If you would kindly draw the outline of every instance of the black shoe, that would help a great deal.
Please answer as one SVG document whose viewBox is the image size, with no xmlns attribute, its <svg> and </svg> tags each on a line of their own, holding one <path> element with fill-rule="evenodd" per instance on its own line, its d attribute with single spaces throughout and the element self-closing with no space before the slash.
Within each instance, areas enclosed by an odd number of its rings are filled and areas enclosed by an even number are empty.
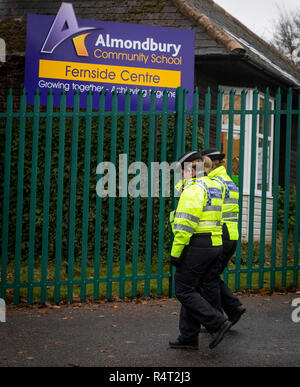
<svg viewBox="0 0 300 387">
<path fill-rule="evenodd" d="M 226 320 L 217 331 L 211 334 L 212 338 L 213 339 L 209 345 L 210 350 L 211 349 L 215 347 L 223 340 L 225 333 L 229 330 L 232 325 L 230 321 Z"/>
<path fill-rule="evenodd" d="M 232 326 L 238 322 L 243 314 L 246 312 L 246 308 L 245 307 L 241 305 L 242 306 L 237 307 L 233 313 L 228 316 L 228 320 L 230 321 Z"/>
<path fill-rule="evenodd" d="M 178 339 L 172 342 L 169 342 L 170 347 L 176 349 L 196 349 L 196 351 L 199 347 L 198 346 L 198 342 L 183 342 Z"/>
</svg>

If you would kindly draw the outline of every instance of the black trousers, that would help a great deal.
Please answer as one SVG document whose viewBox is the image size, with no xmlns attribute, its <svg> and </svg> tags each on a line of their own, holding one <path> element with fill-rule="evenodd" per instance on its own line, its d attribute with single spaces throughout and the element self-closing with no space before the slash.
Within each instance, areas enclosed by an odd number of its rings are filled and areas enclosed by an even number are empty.
<svg viewBox="0 0 300 387">
<path fill-rule="evenodd" d="M 179 339 L 183 341 L 191 341 L 196 340 L 200 331 L 200 325 L 205 326 L 208 332 L 212 333 L 219 329 L 222 324 L 226 321 L 226 318 L 215 305 L 219 306 L 221 302 L 219 276 L 221 265 L 222 247 L 211 247 L 211 238 L 191 238 L 190 244 L 186 246 L 181 257 L 182 263 L 176 270 L 175 279 L 175 288 L 176 296 L 181 304 L 179 323 L 180 334 Z"/>
<path fill-rule="evenodd" d="M 242 305 L 238 298 L 233 294 L 224 281 L 220 277 L 220 286 L 221 304 L 224 311 L 229 317 L 234 311 L 237 307 Z M 222 274 L 224 270 L 227 266 L 235 251 L 237 246 L 237 241 L 233 240 L 225 239 L 223 237 L 223 251 L 221 263 L 221 269 L 220 274 Z"/>
</svg>

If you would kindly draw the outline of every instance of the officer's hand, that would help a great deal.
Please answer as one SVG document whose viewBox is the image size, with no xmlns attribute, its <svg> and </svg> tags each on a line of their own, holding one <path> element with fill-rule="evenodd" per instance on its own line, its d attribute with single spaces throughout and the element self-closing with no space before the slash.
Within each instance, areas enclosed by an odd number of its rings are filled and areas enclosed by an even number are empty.
<svg viewBox="0 0 300 387">
<path fill-rule="evenodd" d="M 172 257 L 171 255 L 171 263 L 172 265 L 177 267 L 181 265 L 181 261 L 180 257 L 178 258 Z"/>
</svg>

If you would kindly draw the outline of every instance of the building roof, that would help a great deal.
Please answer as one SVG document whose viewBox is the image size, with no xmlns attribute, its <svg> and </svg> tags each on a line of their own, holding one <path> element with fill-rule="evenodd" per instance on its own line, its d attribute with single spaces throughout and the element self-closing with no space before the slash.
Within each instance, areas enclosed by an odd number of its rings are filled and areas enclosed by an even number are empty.
<svg viewBox="0 0 300 387">
<path fill-rule="evenodd" d="M 212 0 L 121 0 L 97 0 L 72 0 L 78 18 L 95 18 L 101 20 L 135 23 L 139 23 L 169 27 L 195 29 L 195 56 L 201 61 L 206 59 L 217 63 L 221 60 L 228 59 L 229 64 L 234 58 L 243 69 L 248 68 L 254 75 L 258 72 L 269 79 L 275 80 L 275 83 L 289 87 L 300 88 L 300 68 L 277 50 L 255 34 L 240 22 Z M 53 0 L 49 2 L 44 2 L 42 8 L 39 1 L 31 0 L 12 0 L 0 3 L 0 19 L 11 14 L 13 18 L 1 20 L 0 27 L 0 35 L 7 43 L 6 51 L 7 57 L 14 56 L 21 56 L 25 54 L 25 43 L 26 17 L 27 13 L 38 13 L 55 15 L 60 6 L 61 0 Z"/>
<path fill-rule="evenodd" d="M 241 59 L 251 62 L 251 64 L 271 74 L 290 86 L 300 88 L 300 70 L 295 64 L 273 47 L 250 30 L 244 25 L 212 0 L 171 0 L 181 13 L 182 13 L 195 23 L 196 23 L 212 38 L 220 45 L 224 47 L 228 55 L 235 55 L 241 57 Z M 201 49 L 201 55 L 206 55 L 205 49 Z M 210 51 L 207 51 L 207 55 L 210 55 Z"/>
</svg>

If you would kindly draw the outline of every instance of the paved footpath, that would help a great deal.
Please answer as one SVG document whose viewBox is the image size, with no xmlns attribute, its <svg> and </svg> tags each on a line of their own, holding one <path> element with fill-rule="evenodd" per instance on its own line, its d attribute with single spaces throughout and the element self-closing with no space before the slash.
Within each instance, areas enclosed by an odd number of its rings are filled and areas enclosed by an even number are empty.
<svg viewBox="0 0 300 387">
<path fill-rule="evenodd" d="M 8 306 L 6 323 L 0 323 L 0 366 L 65 366 L 136 367 L 191 367 L 214 366 L 300 366 L 300 323 L 292 322 L 292 300 L 300 297 L 296 292 L 291 294 L 266 296 L 250 295 L 240 297 L 247 311 L 238 324 L 232 328 L 221 343 L 211 351 L 208 346 L 211 337 L 206 333 L 201 334 L 199 351 L 177 350 L 168 348 L 168 341 L 177 337 L 180 305 L 176 299 L 156 299 L 125 302 L 104 302 L 97 304 L 76 304 L 58 307 L 36 308 Z"/>
</svg>

